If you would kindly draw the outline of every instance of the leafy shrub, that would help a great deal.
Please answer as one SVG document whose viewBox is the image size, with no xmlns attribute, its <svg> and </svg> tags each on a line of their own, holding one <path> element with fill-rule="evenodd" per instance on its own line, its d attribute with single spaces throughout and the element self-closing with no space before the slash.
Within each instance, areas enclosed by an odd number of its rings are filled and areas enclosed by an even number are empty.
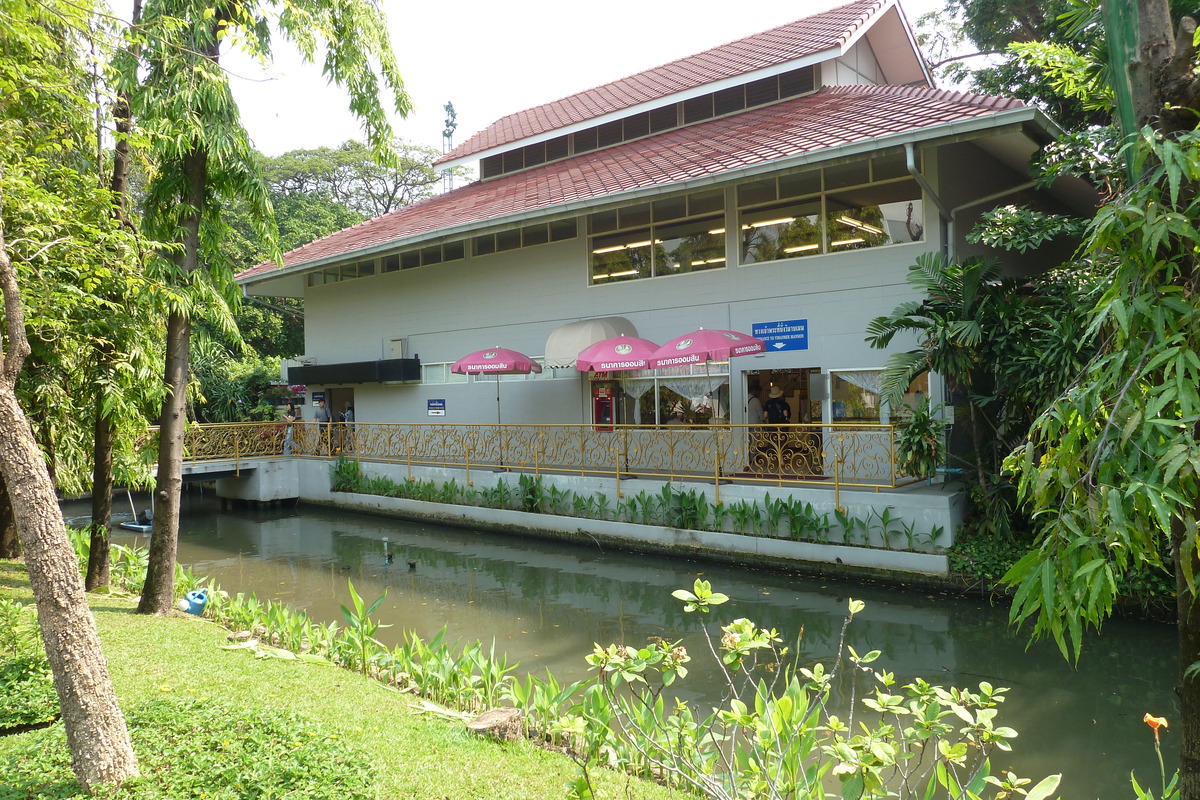
<svg viewBox="0 0 1200 800">
<path fill-rule="evenodd" d="M 119 788 L 102 790 L 101 796 L 118 800 L 202 797 L 247 800 L 286 797 L 290 799 L 323 798 L 374 799 L 375 772 L 364 753 L 348 745 L 328 729 L 297 714 L 264 708 L 246 708 L 203 699 L 190 701 L 156 700 L 134 708 L 125 716 L 143 775 Z M 13 749 L 7 788 L 18 797 L 88 797 L 74 780 L 63 726 L 56 726 L 31 737 Z"/>
<path fill-rule="evenodd" d="M 59 715 L 59 704 L 48 663 L 43 654 L 29 654 L 0 662 L 0 732 L 53 722 Z"/>
<path fill-rule="evenodd" d="M 35 606 L 10 599 L 0 597 L 0 657 L 5 658 L 23 656 L 42 652 Z"/>
<path fill-rule="evenodd" d="M 343 456 L 339 456 L 332 466 L 332 491 L 352 492 L 360 488 L 364 478 L 359 461 Z"/>
</svg>

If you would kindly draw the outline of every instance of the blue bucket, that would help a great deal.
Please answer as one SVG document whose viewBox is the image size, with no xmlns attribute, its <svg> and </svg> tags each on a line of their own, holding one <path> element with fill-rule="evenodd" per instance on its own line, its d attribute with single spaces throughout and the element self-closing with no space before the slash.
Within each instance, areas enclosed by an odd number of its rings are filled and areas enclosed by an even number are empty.
<svg viewBox="0 0 1200 800">
<path fill-rule="evenodd" d="M 187 613 L 199 616 L 202 614 L 208 600 L 206 590 L 202 589 L 188 592 L 185 597 L 188 604 Z"/>
</svg>

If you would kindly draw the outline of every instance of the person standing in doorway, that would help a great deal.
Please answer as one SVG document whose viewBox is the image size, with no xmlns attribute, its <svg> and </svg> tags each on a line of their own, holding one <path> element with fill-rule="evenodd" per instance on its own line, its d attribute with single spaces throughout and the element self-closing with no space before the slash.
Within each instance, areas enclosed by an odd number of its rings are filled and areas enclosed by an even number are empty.
<svg viewBox="0 0 1200 800">
<path fill-rule="evenodd" d="M 764 409 L 768 426 L 772 426 L 769 436 L 770 445 L 777 463 L 782 464 L 788 436 L 779 426 L 790 424 L 791 407 L 783 397 L 783 391 L 777 386 L 772 386 L 769 391 L 767 400 Z"/>
<path fill-rule="evenodd" d="M 748 389 L 748 398 L 746 406 L 746 422 L 748 426 L 748 461 L 753 461 L 754 456 L 761 444 L 761 427 L 765 419 L 763 405 L 759 396 L 761 388 L 756 384 L 749 384 Z"/>
<path fill-rule="evenodd" d="M 768 400 L 764 408 L 767 423 L 773 425 L 790 424 L 790 405 L 783 398 L 783 391 L 777 386 L 772 386 L 769 392 Z"/>
<path fill-rule="evenodd" d="M 314 416 L 314 420 L 317 424 L 318 438 L 318 452 L 328 454 L 329 448 L 329 430 L 332 420 L 332 416 L 330 412 L 326 407 L 325 399 L 317 400 L 317 407 Z"/>
<path fill-rule="evenodd" d="M 351 403 L 347 402 L 341 415 L 341 419 L 343 424 L 343 448 L 347 450 L 351 450 L 353 443 L 355 414 L 354 409 Z"/>
</svg>

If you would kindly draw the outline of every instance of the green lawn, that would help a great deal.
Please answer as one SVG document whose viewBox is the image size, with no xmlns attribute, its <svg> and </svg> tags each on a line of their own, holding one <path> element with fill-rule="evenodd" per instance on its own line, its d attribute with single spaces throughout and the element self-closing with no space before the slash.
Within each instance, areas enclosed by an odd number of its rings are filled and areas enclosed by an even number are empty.
<svg viewBox="0 0 1200 800">
<path fill-rule="evenodd" d="M 293 711 L 318 720 L 367 754 L 379 774 L 378 795 L 382 798 L 442 800 L 523 800 L 564 797 L 567 785 L 579 772 L 567 757 L 540 749 L 527 742 L 500 744 L 467 733 L 462 724 L 418 713 L 412 698 L 359 675 L 331 667 L 270 658 L 257 659 L 246 650 L 221 650 L 228 632 L 212 622 L 178 613 L 168 618 L 137 615 L 132 601 L 100 595 L 91 599 L 109 666 L 122 706 L 128 708 L 155 698 L 218 699 L 226 703 Z M 598 798 L 663 798 L 680 796 L 662 787 L 615 773 L 595 774 Z M 22 600 L 32 599 L 22 564 L 0 561 L 0 596 Z M 0 738 L 0 797 L 4 797 L 6 751 L 31 737 L 46 736 L 42 731 Z"/>
</svg>

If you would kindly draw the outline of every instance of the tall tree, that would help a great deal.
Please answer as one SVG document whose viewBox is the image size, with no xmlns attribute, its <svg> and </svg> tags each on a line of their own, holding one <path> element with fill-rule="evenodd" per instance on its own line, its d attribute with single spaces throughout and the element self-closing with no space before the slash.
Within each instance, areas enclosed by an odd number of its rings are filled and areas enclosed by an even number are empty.
<svg viewBox="0 0 1200 800">
<path fill-rule="evenodd" d="M 0 256 L 0 289 L 3 295 L 4 326 L 0 368 L 0 472 L 7 487 L 38 610 L 39 625 L 61 707 L 75 774 L 86 790 L 137 775 L 137 762 L 105 663 L 73 549 L 67 538 L 47 464 L 17 394 L 17 383 L 31 348 L 25 329 L 38 323 L 26 317 L 26 297 L 52 295 L 54 303 L 72 307 L 95 304 L 89 282 L 103 276 L 117 253 L 130 251 L 128 240 L 111 223 L 107 199 L 81 167 L 96 150 L 79 53 L 88 51 L 78 32 L 89 30 L 89 9 L 82 4 L 12 0 L 0 9 L 5 35 L 0 61 Z"/>
<path fill-rule="evenodd" d="M 302 56 L 311 61 L 323 47 L 325 75 L 350 93 L 350 109 L 363 121 L 368 145 L 377 156 L 392 161 L 392 131 L 379 95 L 382 82 L 395 98 L 390 108 L 403 116 L 411 108 L 392 54 L 383 13 L 369 0 L 300 0 L 277 10 L 273 3 L 209 4 L 203 0 L 155 0 L 144 6 L 143 21 L 152 32 L 143 50 L 145 78 L 133 96 L 134 116 L 154 132 L 154 159 L 158 167 L 147 194 L 147 226 L 155 238 L 172 243 L 169 272 L 182 291 L 168 316 L 164 380 L 168 394 L 160 418 L 158 478 L 155 493 L 157 504 L 147 578 L 139 608 L 142 613 L 166 613 L 172 606 L 182 468 L 182 451 L 192 315 L 201 307 L 195 292 L 205 291 L 211 301 L 233 291 L 232 272 L 216 247 L 223 231 L 220 209 L 234 198 L 242 199 L 264 233 L 268 228 L 271 211 L 268 196 L 219 61 L 222 42 L 237 40 L 240 46 L 263 59 L 270 57 L 272 29 L 296 43 Z"/>
<path fill-rule="evenodd" d="M 393 144 L 398 156 L 393 162 L 380 164 L 368 146 L 356 141 L 348 141 L 336 148 L 323 147 L 313 150 L 297 150 L 264 161 L 264 176 L 274 193 L 284 196 L 325 197 L 358 213 L 365 219 L 377 217 L 432 195 L 442 177 L 431 165 L 442 154 L 436 149 L 396 140 Z"/>
<path fill-rule="evenodd" d="M 1200 609 L 1197 589 L 1200 494 L 1200 201 L 1200 134 L 1196 129 L 1200 105 L 1195 22 L 1185 17 L 1175 33 L 1167 0 L 1105 1 L 1117 110 L 1127 134 L 1140 130 L 1130 147 L 1132 187 L 1099 211 L 1087 247 L 1096 262 L 1107 267 L 1109 287 L 1094 310 L 1092 325 L 1104 347 L 1073 387 L 1038 418 L 1027 445 L 1011 459 L 1043 525 L 1038 549 L 1023 558 L 1006 577 L 1016 588 L 1013 618 L 1033 621 L 1035 633 L 1053 636 L 1063 651 L 1079 657 L 1085 627 L 1099 627 L 1112 610 L 1118 580 L 1135 567 L 1171 565 L 1175 576 L 1181 718 L 1180 796 L 1186 800 L 1200 799 Z"/>
</svg>

